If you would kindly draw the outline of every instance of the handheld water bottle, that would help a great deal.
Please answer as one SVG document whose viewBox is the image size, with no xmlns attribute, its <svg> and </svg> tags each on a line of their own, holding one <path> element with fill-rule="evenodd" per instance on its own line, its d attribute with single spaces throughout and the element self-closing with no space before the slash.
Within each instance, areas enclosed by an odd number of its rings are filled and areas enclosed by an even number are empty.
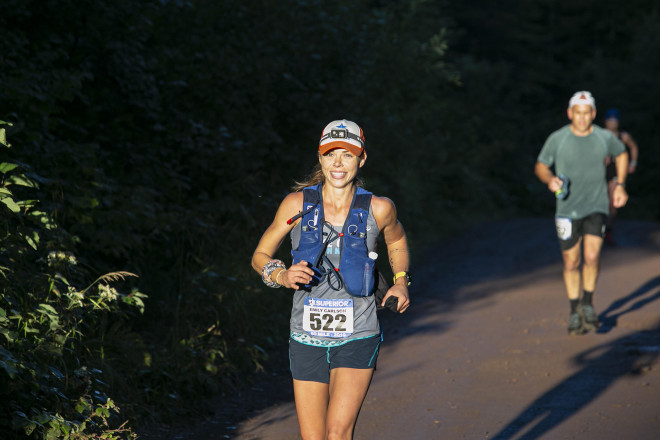
<svg viewBox="0 0 660 440">
<path fill-rule="evenodd" d="M 560 174 L 556 177 L 558 177 L 562 180 L 562 184 L 561 188 L 554 192 L 557 199 L 563 200 L 567 197 L 569 192 L 568 189 L 569 184 L 569 180 L 565 175 L 561 174 Z"/>
</svg>

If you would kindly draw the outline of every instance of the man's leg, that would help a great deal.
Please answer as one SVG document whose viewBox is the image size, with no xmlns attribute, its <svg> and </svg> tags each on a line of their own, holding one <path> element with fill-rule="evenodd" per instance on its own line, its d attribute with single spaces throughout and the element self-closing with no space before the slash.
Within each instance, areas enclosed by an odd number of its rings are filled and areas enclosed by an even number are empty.
<svg viewBox="0 0 660 440">
<path fill-rule="evenodd" d="M 574 246 L 567 250 L 562 251 L 562 255 L 564 263 L 563 274 L 566 290 L 569 300 L 575 300 L 579 299 L 580 293 L 580 281 L 581 277 L 579 269 L 581 258 L 582 238 L 580 238 Z"/>
<path fill-rule="evenodd" d="M 582 274 L 583 280 L 583 287 L 585 291 L 593 292 L 595 289 L 597 279 L 599 274 L 600 254 L 602 248 L 603 240 L 601 237 L 589 234 L 585 234 L 583 238 L 584 242 L 584 262 Z"/>
<path fill-rule="evenodd" d="M 566 250 L 562 251 L 562 255 L 564 263 L 563 275 L 566 291 L 569 299 L 571 310 L 569 318 L 568 334 L 579 334 L 583 333 L 583 328 L 582 317 L 578 312 L 578 308 L 580 292 L 580 283 L 581 279 L 579 267 L 581 261 L 582 239 L 581 237 L 574 246 Z"/>
<path fill-rule="evenodd" d="M 600 263 L 600 253 L 602 248 L 603 240 L 600 236 L 588 234 L 584 235 L 584 261 L 582 273 L 582 278 L 584 294 L 581 305 L 581 313 L 583 317 L 585 325 L 588 329 L 592 329 L 598 327 L 598 319 L 592 304 L 592 296 L 595 289 L 599 273 Z"/>
</svg>

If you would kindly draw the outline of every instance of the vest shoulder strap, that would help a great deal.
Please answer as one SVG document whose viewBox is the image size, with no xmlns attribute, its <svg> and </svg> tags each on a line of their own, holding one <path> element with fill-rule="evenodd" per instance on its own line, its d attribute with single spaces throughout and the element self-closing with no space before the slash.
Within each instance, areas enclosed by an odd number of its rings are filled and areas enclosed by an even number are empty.
<svg viewBox="0 0 660 440">
<path fill-rule="evenodd" d="M 362 188 L 358 187 L 354 205 L 353 208 L 356 209 L 361 209 L 367 212 L 369 212 L 372 197 L 372 193 Z"/>
<path fill-rule="evenodd" d="M 320 202 L 321 198 L 319 190 L 319 185 L 315 185 L 317 186 L 312 186 L 303 188 L 303 207 L 301 211 L 287 221 L 289 225 L 302 216 L 304 220 L 316 206 L 320 204 L 320 209 L 322 213 L 323 206 Z"/>
<path fill-rule="evenodd" d="M 313 205 L 319 203 L 321 199 L 319 191 L 319 185 L 312 186 L 303 188 L 303 201 L 304 205 L 311 204 Z"/>
</svg>

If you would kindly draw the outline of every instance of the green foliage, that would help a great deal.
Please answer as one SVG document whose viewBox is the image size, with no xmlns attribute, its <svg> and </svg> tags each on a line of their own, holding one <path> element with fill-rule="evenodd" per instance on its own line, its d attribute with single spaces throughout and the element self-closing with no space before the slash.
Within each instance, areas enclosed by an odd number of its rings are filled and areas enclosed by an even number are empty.
<svg viewBox="0 0 660 440">
<path fill-rule="evenodd" d="M 105 373 L 94 366 L 103 367 L 103 352 L 114 343 L 108 332 L 99 331 L 103 322 L 110 319 L 120 322 L 133 313 L 130 309 L 144 310 L 144 295 L 135 289 L 127 294 L 121 293 L 109 284 L 136 275 L 126 272 L 113 272 L 100 277 L 84 288 L 79 287 L 89 275 L 87 270 L 79 267 L 75 255 L 66 249 L 67 237 L 47 212 L 39 211 L 39 200 L 21 200 L 14 195 L 15 188 L 20 187 L 36 190 L 39 186 L 18 164 L 3 162 L 0 166 L 2 181 L 0 188 L 1 199 L 0 276 L 2 280 L 0 295 L 0 396 L 4 409 L 0 418 L 0 430 L 5 438 L 80 439 L 119 439 L 136 438 L 126 426 L 111 428 L 110 423 L 120 412 L 106 393 L 111 391 L 103 381 Z M 92 335 L 105 339 L 101 344 Z"/>
</svg>

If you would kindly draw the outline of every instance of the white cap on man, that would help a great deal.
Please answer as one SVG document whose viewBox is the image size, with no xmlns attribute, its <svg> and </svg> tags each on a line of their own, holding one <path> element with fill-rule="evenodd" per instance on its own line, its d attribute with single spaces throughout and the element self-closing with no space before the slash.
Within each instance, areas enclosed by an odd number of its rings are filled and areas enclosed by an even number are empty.
<svg viewBox="0 0 660 440">
<path fill-rule="evenodd" d="M 580 105 L 584 104 L 589 105 L 595 110 L 596 109 L 595 100 L 589 91 L 578 91 L 573 95 L 569 101 L 568 108 L 571 108 L 576 105 Z"/>
</svg>

